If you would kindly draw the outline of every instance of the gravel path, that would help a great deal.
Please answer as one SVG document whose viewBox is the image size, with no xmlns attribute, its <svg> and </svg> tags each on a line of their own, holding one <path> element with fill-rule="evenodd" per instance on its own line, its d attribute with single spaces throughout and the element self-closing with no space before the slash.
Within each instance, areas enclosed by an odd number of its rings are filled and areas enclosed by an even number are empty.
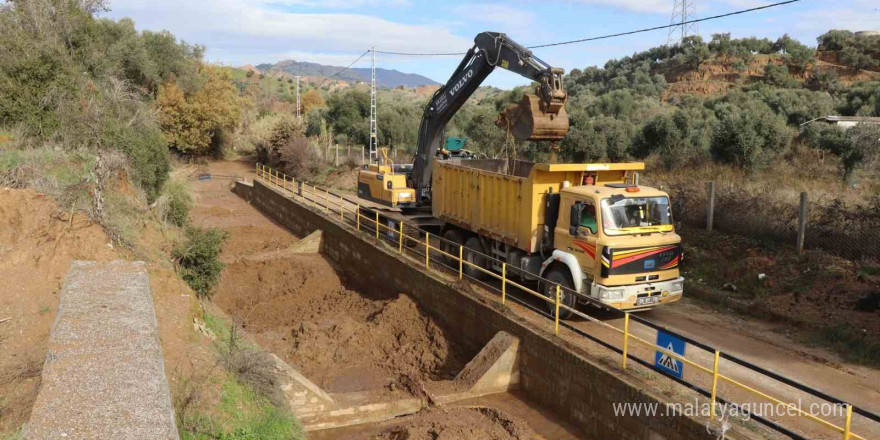
<svg viewBox="0 0 880 440">
<path fill-rule="evenodd" d="M 157 334 L 157 325 L 146 268 L 143 262 L 116 261 L 105 263 L 73 261 L 62 290 L 57 317 L 51 333 L 48 353 L 42 375 L 42 383 L 27 431 L 27 440 L 55 439 L 178 440 L 162 353 Z"/>
</svg>

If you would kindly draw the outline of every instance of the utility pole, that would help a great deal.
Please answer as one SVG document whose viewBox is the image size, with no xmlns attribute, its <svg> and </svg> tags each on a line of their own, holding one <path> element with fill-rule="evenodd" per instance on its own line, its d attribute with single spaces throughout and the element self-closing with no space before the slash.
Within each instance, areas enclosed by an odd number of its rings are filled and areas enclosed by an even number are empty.
<svg viewBox="0 0 880 440">
<path fill-rule="evenodd" d="M 377 119 L 377 101 L 376 78 L 375 51 L 373 46 L 371 49 L 372 66 L 371 71 L 371 93 L 370 116 L 370 143 L 369 147 L 370 159 L 370 163 L 378 163 Z"/>
<path fill-rule="evenodd" d="M 302 118 L 301 117 L 301 112 L 300 89 L 300 80 L 301 76 L 295 76 L 296 82 L 296 116 L 298 121 L 301 122 Z"/>
<path fill-rule="evenodd" d="M 696 9 L 696 0 L 673 0 L 674 2 L 670 25 L 666 45 L 672 46 L 680 43 L 685 37 L 693 35 L 698 35 L 697 23 L 687 23 L 697 18 Z"/>
</svg>

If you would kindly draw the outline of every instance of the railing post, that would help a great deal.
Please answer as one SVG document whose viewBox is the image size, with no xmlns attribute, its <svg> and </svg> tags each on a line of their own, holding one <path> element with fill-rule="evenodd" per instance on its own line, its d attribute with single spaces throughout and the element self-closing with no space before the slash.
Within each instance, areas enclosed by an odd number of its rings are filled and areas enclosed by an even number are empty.
<svg viewBox="0 0 880 440">
<path fill-rule="evenodd" d="M 851 432 L 852 410 L 852 405 L 848 403 L 847 409 L 845 425 L 844 430 L 844 435 L 843 440 L 850 440 L 851 436 Z"/>
<path fill-rule="evenodd" d="M 719 374 L 719 369 L 720 351 L 715 350 L 714 364 L 713 373 L 713 381 L 711 397 L 711 402 L 712 406 L 711 408 L 711 412 L 713 419 L 716 415 L 716 408 L 717 390 L 717 386 Z"/>
<path fill-rule="evenodd" d="M 506 275 L 506 268 L 507 264 L 503 262 L 502 267 L 502 304 L 504 305 L 506 302 L 506 284 L 507 280 Z"/>
<path fill-rule="evenodd" d="M 714 218 L 715 190 L 715 181 L 711 182 L 708 182 L 707 187 L 708 196 L 707 203 L 707 226 L 706 224 L 707 231 L 712 232 L 713 228 Z"/>
<path fill-rule="evenodd" d="M 340 223 L 343 224 L 345 223 L 344 214 L 344 200 L 342 196 L 340 196 L 339 204 L 340 212 Z"/>
<path fill-rule="evenodd" d="M 425 239 L 426 241 L 426 247 L 425 249 L 426 253 L 426 257 L 425 261 L 426 265 L 426 269 L 430 270 L 430 233 L 426 233 Z"/>
<path fill-rule="evenodd" d="M 805 235 L 807 211 L 807 192 L 801 192 L 800 197 L 800 202 L 799 221 L 798 228 L 797 247 L 798 253 L 802 253 L 804 248 L 805 240 Z"/>
<path fill-rule="evenodd" d="M 356 210 L 356 227 L 357 231 L 360 231 L 361 219 L 361 212 L 360 205 L 361 204 L 357 203 Z"/>
<path fill-rule="evenodd" d="M 329 214 L 330 210 L 329 205 L 329 189 L 325 189 L 325 213 Z"/>
<path fill-rule="evenodd" d="M 401 219 L 399 226 L 399 253 L 403 253 L 404 233 L 404 223 Z"/>
<path fill-rule="evenodd" d="M 380 239 L 379 220 L 379 215 L 378 211 L 375 211 L 375 227 L 376 239 L 378 240 Z"/>
<path fill-rule="evenodd" d="M 459 245 L 459 280 L 463 280 L 463 245 Z"/>
<path fill-rule="evenodd" d="M 558 335 L 559 333 L 559 323 L 560 317 L 559 319 L 560 303 L 560 296 L 561 288 L 558 283 L 556 286 L 556 292 L 555 315 L 555 334 Z"/>
<path fill-rule="evenodd" d="M 627 368 L 628 354 L 629 324 L 630 318 L 630 313 L 625 313 L 624 330 L 624 337 L 622 353 L 622 367 L 624 370 Z"/>
</svg>

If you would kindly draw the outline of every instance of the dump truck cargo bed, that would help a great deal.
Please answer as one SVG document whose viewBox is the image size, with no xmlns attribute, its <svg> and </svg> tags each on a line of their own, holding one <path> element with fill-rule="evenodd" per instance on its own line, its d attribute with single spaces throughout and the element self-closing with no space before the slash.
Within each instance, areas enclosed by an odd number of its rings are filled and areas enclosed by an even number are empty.
<svg viewBox="0 0 880 440">
<path fill-rule="evenodd" d="M 433 202 L 432 207 L 433 215 L 439 219 L 510 245 L 530 253 L 538 251 L 542 238 L 545 219 L 545 194 L 557 193 L 565 186 L 580 185 L 587 176 L 599 183 L 624 183 L 630 170 L 643 169 L 643 164 L 552 164 L 500 159 L 479 160 L 452 160 L 436 162 L 432 183 Z"/>
</svg>

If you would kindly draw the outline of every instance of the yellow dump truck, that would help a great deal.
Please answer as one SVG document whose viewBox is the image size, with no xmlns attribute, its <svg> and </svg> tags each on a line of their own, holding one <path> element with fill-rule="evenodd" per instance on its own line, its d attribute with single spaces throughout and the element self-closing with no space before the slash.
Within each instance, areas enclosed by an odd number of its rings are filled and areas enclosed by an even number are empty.
<svg viewBox="0 0 880 440">
<path fill-rule="evenodd" d="M 503 262 L 507 264 L 507 272 L 534 281 L 537 274 L 548 281 L 539 287 L 552 298 L 555 294 L 555 282 L 577 293 L 563 293 L 561 302 L 570 307 L 595 300 L 615 308 L 636 311 L 679 300 L 682 294 L 684 281 L 679 272 L 682 255 L 681 239 L 674 230 L 668 194 L 656 189 L 637 185 L 637 172 L 644 169 L 643 163 L 589 164 L 552 164 L 490 159 L 436 161 L 432 182 L 432 215 L 442 221 L 441 236 L 450 243 L 464 245 L 466 260 L 487 270 L 501 271 Z M 486 274 L 475 268 L 467 267 L 468 275 L 478 278 Z"/>
</svg>

